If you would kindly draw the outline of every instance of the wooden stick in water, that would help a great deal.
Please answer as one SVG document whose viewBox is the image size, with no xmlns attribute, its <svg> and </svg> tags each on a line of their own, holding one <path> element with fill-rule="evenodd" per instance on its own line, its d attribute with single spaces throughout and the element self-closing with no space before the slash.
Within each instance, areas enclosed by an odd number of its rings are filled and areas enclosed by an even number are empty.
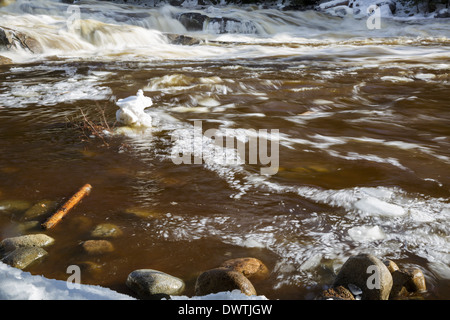
<svg viewBox="0 0 450 320">
<path fill-rule="evenodd" d="M 74 194 L 59 210 L 45 221 L 41 226 L 45 229 L 50 229 L 62 220 L 62 219 L 76 204 L 80 202 L 82 198 L 89 194 L 92 188 L 91 184 L 86 184 Z"/>
</svg>

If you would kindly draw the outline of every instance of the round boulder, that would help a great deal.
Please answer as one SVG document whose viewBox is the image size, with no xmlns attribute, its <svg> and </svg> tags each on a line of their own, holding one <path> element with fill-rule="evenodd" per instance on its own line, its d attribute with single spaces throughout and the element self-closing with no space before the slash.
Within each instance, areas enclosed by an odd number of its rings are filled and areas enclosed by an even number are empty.
<svg viewBox="0 0 450 320">
<path fill-rule="evenodd" d="M 126 285 L 142 299 L 149 299 L 172 295 L 178 295 L 185 289 L 185 284 L 183 280 L 160 271 L 151 269 L 138 269 L 129 274 L 126 281 Z"/>
<path fill-rule="evenodd" d="M 393 283 L 392 276 L 385 264 L 381 260 L 370 254 L 358 254 L 360 255 L 351 256 L 344 264 L 336 277 L 333 286 L 336 287 L 341 285 L 347 288 L 351 285 L 355 285 L 362 290 L 361 300 L 388 300 Z"/>
<path fill-rule="evenodd" d="M 221 267 L 209 270 L 202 273 L 197 279 L 195 286 L 195 294 L 199 296 L 226 291 L 230 291 L 238 289 L 242 292 L 247 295 L 256 295 L 256 291 L 252 283 L 240 272 L 226 268 Z"/>
</svg>

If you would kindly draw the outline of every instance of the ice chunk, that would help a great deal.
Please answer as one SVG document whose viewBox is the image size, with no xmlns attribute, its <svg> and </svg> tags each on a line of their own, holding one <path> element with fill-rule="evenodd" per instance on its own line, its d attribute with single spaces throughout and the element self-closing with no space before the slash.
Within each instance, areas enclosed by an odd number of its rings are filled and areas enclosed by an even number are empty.
<svg viewBox="0 0 450 320">
<path fill-rule="evenodd" d="M 152 127 L 152 120 L 151 116 L 145 113 L 144 109 L 151 106 L 153 104 L 151 98 L 144 96 L 143 91 L 139 89 L 136 96 L 131 96 L 123 99 L 119 99 L 116 104 L 120 109 L 116 113 L 116 117 L 117 121 L 129 126 L 137 126 Z"/>
<path fill-rule="evenodd" d="M 355 208 L 363 212 L 374 215 L 378 215 L 395 217 L 404 215 L 407 212 L 400 206 L 383 201 L 373 197 L 367 197 L 357 201 L 354 205 Z"/>
<path fill-rule="evenodd" d="M 361 226 L 357 227 L 354 227 L 348 230 L 348 232 L 350 236 L 354 241 L 363 242 L 373 241 L 377 240 L 381 240 L 385 238 L 386 236 L 382 229 L 378 226 Z"/>
</svg>

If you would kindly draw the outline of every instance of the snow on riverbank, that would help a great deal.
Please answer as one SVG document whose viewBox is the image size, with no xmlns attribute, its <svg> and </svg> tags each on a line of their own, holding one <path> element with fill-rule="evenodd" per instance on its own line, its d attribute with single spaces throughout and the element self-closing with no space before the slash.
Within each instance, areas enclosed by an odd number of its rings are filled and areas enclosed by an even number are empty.
<svg viewBox="0 0 450 320">
<path fill-rule="evenodd" d="M 3 300 L 129 300 L 134 298 L 121 294 L 104 287 L 88 285 L 82 285 L 78 288 L 68 289 L 66 281 L 50 279 L 40 276 L 36 276 L 12 267 L 0 262 L 0 299 Z"/>
<path fill-rule="evenodd" d="M 52 279 L 48 279 L 42 276 L 34 275 L 9 266 L 0 261 L 0 300 L 135 300 L 133 297 L 119 293 L 108 288 L 98 286 L 81 284 L 78 288 L 73 288 L 69 289 L 66 281 Z M 263 296 L 248 296 L 236 290 L 231 292 L 223 292 L 190 298 L 186 296 L 173 296 L 172 300 L 268 300 Z"/>
</svg>

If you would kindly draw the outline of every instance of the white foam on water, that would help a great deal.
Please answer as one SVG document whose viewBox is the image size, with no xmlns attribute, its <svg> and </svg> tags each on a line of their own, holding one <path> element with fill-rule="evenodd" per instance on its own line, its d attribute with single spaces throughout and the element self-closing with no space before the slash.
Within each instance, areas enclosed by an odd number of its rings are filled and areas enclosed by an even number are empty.
<svg viewBox="0 0 450 320">
<path fill-rule="evenodd" d="M 29 84 L 26 80 L 11 82 L 4 82 L 3 84 L 9 87 L 9 90 L 0 94 L 0 98 L 3 106 L 13 108 L 20 108 L 32 104 L 48 106 L 55 105 L 61 103 L 68 103 L 80 100 L 106 100 L 111 96 L 112 92 L 110 88 L 96 84 L 99 79 L 93 76 L 85 76 L 78 74 L 70 78 L 59 81 L 36 84 L 31 80 Z"/>
<path fill-rule="evenodd" d="M 406 77 L 394 76 L 384 76 L 380 78 L 381 80 L 395 82 L 412 82 L 415 80 Z"/>
</svg>

